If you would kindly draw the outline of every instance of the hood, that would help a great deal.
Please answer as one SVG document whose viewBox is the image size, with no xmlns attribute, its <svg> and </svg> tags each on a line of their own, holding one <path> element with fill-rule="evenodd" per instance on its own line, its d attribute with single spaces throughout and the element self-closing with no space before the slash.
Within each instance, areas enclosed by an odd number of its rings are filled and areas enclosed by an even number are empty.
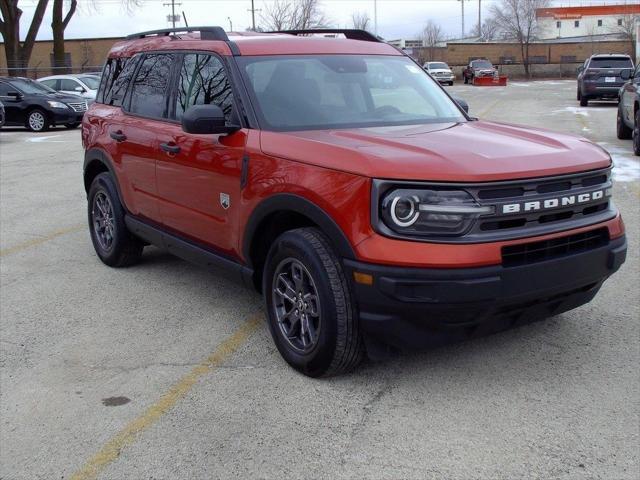
<svg viewBox="0 0 640 480">
<path fill-rule="evenodd" d="M 261 132 L 261 147 L 265 154 L 375 178 L 464 182 L 490 181 L 548 176 L 608 167 L 611 159 L 602 148 L 580 137 L 550 132 L 544 130 L 490 122 L 472 121 L 463 123 L 435 124 L 404 127 L 390 127 L 294 132 Z"/>
</svg>

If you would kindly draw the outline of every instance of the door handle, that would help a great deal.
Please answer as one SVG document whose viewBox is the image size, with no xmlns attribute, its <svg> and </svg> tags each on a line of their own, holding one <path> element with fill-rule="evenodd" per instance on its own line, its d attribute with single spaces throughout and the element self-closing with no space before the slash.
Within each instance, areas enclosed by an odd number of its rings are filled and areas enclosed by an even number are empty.
<svg viewBox="0 0 640 480">
<path fill-rule="evenodd" d="M 118 142 L 122 142 L 126 140 L 127 138 L 125 134 L 123 134 L 121 130 L 117 130 L 119 131 L 111 132 L 110 133 L 111 138 L 117 141 Z"/>
<path fill-rule="evenodd" d="M 167 153 L 176 154 L 180 152 L 180 147 L 172 142 L 168 143 L 160 143 L 160 148 Z"/>
</svg>

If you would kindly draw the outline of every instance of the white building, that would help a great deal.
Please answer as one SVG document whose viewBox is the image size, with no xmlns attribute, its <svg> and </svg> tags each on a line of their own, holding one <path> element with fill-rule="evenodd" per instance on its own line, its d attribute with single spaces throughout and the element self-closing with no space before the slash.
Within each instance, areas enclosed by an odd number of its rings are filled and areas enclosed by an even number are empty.
<svg viewBox="0 0 640 480">
<path fill-rule="evenodd" d="M 640 15 L 640 3 L 628 4 L 593 6 L 561 7 L 538 9 L 537 14 L 538 25 L 540 26 L 540 38 L 544 39 L 587 36 L 618 33 L 626 29 L 633 17 Z"/>
</svg>

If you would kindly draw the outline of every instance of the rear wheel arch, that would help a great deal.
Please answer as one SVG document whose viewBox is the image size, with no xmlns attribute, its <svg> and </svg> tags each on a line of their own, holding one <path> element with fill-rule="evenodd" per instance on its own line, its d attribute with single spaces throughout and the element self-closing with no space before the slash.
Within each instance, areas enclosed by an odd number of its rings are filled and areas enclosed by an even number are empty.
<svg viewBox="0 0 640 480">
<path fill-rule="evenodd" d="M 107 153 L 100 149 L 94 148 L 86 151 L 85 154 L 83 169 L 83 178 L 85 190 L 88 193 L 94 178 L 101 173 L 106 172 L 112 176 L 118 195 L 120 202 L 126 210 L 126 206 L 124 202 L 117 176 L 116 176 L 111 159 L 110 158 Z"/>
<path fill-rule="evenodd" d="M 265 200 L 254 209 L 245 228 L 242 247 L 244 257 L 253 269 L 254 273 L 254 285 L 259 292 L 261 289 L 264 264 L 270 247 L 275 239 L 284 232 L 298 228 L 309 227 L 316 227 L 328 238 L 339 257 L 354 259 L 355 255 L 350 243 L 346 236 L 329 214 L 312 202 L 301 196 L 292 194 L 278 194 Z"/>
</svg>

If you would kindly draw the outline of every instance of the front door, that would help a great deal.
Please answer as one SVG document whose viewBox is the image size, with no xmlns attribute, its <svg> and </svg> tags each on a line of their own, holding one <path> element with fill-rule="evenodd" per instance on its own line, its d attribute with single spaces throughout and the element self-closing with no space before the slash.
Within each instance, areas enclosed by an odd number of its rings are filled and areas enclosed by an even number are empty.
<svg viewBox="0 0 640 480">
<path fill-rule="evenodd" d="M 221 106 L 230 124 L 234 106 L 232 89 L 222 60 L 214 54 L 185 54 L 180 65 L 176 94 L 170 107 L 170 117 L 178 122 L 158 131 L 159 151 L 156 174 L 160 201 L 160 214 L 164 225 L 170 229 L 224 253 L 231 253 L 234 246 L 231 224 L 240 204 L 240 177 L 248 130 L 240 130 L 230 135 L 196 135 L 184 133 L 179 123 L 184 112 L 190 107 L 197 104 L 213 104 Z"/>
</svg>

